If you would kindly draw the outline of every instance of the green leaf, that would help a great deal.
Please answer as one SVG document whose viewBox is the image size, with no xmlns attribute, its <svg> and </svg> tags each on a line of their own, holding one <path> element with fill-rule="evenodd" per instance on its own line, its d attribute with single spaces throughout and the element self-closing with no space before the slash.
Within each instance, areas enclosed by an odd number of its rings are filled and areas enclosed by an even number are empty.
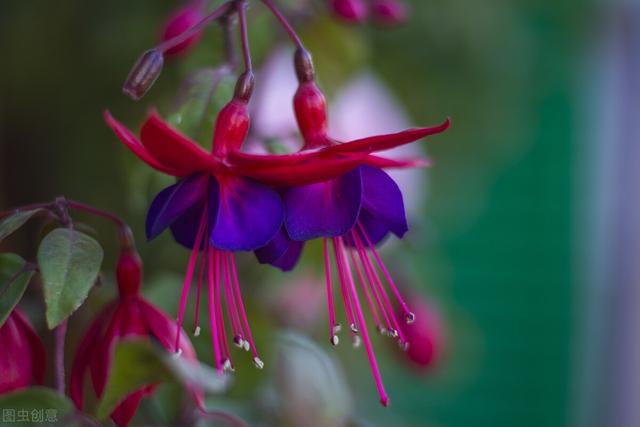
<svg viewBox="0 0 640 427">
<path fill-rule="evenodd" d="M 227 389 L 229 381 L 228 377 L 221 377 L 212 369 L 196 361 L 188 360 L 183 357 L 176 357 L 166 351 L 152 346 L 150 342 L 139 340 L 123 341 L 117 345 L 111 371 L 104 394 L 97 411 L 97 419 L 105 419 L 128 394 L 147 385 L 159 383 L 174 383 L 199 389 L 206 391 L 219 393 Z"/>
<path fill-rule="evenodd" d="M 15 254 L 0 254 L 0 327 L 2 326 L 22 297 L 33 274 L 34 269 L 29 267 L 26 262 L 19 256 Z"/>
<path fill-rule="evenodd" d="M 1 241 L 8 236 L 14 232 L 27 222 L 32 216 L 41 211 L 41 209 L 32 209 L 34 210 L 23 211 L 19 211 L 11 215 L 3 220 L 0 224 L 0 241 Z"/>
<path fill-rule="evenodd" d="M 51 330 L 58 325 L 76 310 L 84 301 L 97 278 L 103 258 L 103 250 L 97 241 L 87 235 L 71 229 L 58 228 L 47 235 L 42 241 L 38 250 L 37 257 L 43 281 L 46 307 L 46 317 L 48 326 Z"/>
<path fill-rule="evenodd" d="M 175 112 L 168 117 L 168 122 L 186 135 L 203 145 L 206 149 L 210 149 L 211 139 L 213 132 L 213 125 L 220 110 L 232 97 L 236 76 L 227 71 L 222 71 L 218 69 L 203 69 L 191 76 L 183 89 L 179 105 Z"/>
<path fill-rule="evenodd" d="M 7 419 L 14 419 L 9 422 L 0 424 L 15 427 L 41 425 L 49 426 L 70 425 L 63 420 L 74 411 L 74 407 L 71 401 L 63 395 L 57 393 L 52 389 L 41 387 L 34 387 L 12 392 L 0 396 L 0 408 L 3 412 L 1 420 L 6 422 Z M 11 416 L 16 418 L 7 418 Z"/>
</svg>

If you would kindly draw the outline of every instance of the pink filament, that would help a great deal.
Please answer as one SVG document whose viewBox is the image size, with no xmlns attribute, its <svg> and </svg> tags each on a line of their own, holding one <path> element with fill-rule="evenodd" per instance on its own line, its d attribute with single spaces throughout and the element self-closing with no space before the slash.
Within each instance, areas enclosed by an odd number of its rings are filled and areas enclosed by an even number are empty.
<svg viewBox="0 0 640 427">
<path fill-rule="evenodd" d="M 197 234 L 193 248 L 191 253 L 181 296 L 178 319 L 177 320 L 177 324 L 178 332 L 176 336 L 175 347 L 175 351 L 179 352 L 179 342 L 181 334 L 181 328 L 188 295 L 197 259 L 197 255 L 200 248 L 207 222 L 207 207 L 206 204 L 201 217 Z"/>
<path fill-rule="evenodd" d="M 373 278 L 369 266 L 365 261 L 364 256 L 361 250 L 362 247 L 361 242 L 357 234 L 352 232 L 352 237 L 354 242 L 355 242 L 359 257 L 365 271 L 369 285 L 376 301 L 376 303 L 384 319 L 386 327 L 390 332 L 393 328 L 379 294 L 376 283 Z"/>
<path fill-rule="evenodd" d="M 228 256 L 231 268 L 236 295 L 236 297 L 246 333 L 246 337 L 249 341 L 253 356 L 256 357 L 258 356 L 252 337 L 243 302 L 240 290 L 239 283 L 237 275 L 235 262 L 233 253 L 228 253 Z"/>
<path fill-rule="evenodd" d="M 351 297 L 355 308 L 355 312 L 362 332 L 362 336 L 369 361 L 379 394 L 381 403 L 386 407 L 388 404 L 388 397 L 385 391 L 375 356 L 367 330 L 361 307 L 359 303 L 355 285 L 348 262 L 344 245 L 340 238 L 339 242 L 341 257 L 346 271 L 346 275 L 350 290 Z"/>
<path fill-rule="evenodd" d="M 214 249 L 210 247 L 208 250 L 208 289 L 209 305 L 210 325 L 214 350 L 214 354 L 216 367 L 219 374 L 222 374 L 222 369 L 219 344 L 218 327 L 216 319 L 216 312 L 218 308 L 217 304 L 214 303 L 215 294 L 214 285 L 215 281 L 214 276 Z"/>
<path fill-rule="evenodd" d="M 197 292 L 195 308 L 194 325 L 194 331 L 197 330 L 199 323 L 199 312 L 201 296 L 201 292 L 208 251 L 208 239 L 205 239 L 204 248 L 201 254 L 199 276 L 197 288 Z"/>
<path fill-rule="evenodd" d="M 323 238 L 324 256 L 325 265 L 326 283 L 326 287 L 328 303 L 328 310 L 330 329 L 330 339 L 333 339 L 335 332 L 335 313 L 333 304 L 332 289 L 331 275 L 330 262 L 329 250 L 328 245 L 327 238 Z"/>
<path fill-rule="evenodd" d="M 379 256 L 376 251 L 360 222 L 358 222 L 358 226 L 360 230 L 367 242 L 369 248 L 373 254 L 377 262 L 385 277 L 401 306 L 406 315 L 410 314 L 411 312 L 408 307 L 392 279 L 387 269 Z"/>
<path fill-rule="evenodd" d="M 350 326 L 355 324 L 354 314 L 353 313 L 347 288 L 346 280 L 344 274 L 344 270 L 342 264 L 339 250 L 337 242 L 339 238 L 333 238 L 332 241 L 334 250 L 334 254 L 338 271 L 338 275 L 344 304 L 347 317 Z"/>
<path fill-rule="evenodd" d="M 215 287 L 216 309 L 218 332 L 220 339 L 222 351 L 226 359 L 230 360 L 230 354 L 225 329 L 224 317 L 222 311 L 221 290 L 220 259 L 220 255 L 219 251 L 214 249 L 214 267 Z"/>
<path fill-rule="evenodd" d="M 391 318 L 394 328 L 398 334 L 401 342 L 405 341 L 403 333 L 394 311 L 391 303 L 374 267 L 371 262 L 360 238 L 354 233 L 356 245 L 360 254 L 361 259 L 363 259 L 367 267 L 372 274 L 374 282 L 377 287 L 378 291 L 382 297 L 387 311 Z"/>
<path fill-rule="evenodd" d="M 351 261 L 356 271 L 361 287 L 363 290 L 375 322 L 376 326 L 380 326 L 381 325 L 377 310 L 372 300 L 368 287 L 361 270 L 359 266 L 355 257 L 354 251 L 353 249 L 348 251 L 350 256 Z"/>
<path fill-rule="evenodd" d="M 244 339 L 244 332 L 242 329 L 242 323 L 240 323 L 240 317 L 238 313 L 238 305 L 236 302 L 236 297 L 233 291 L 233 283 L 231 280 L 231 274 L 229 271 L 229 252 L 224 252 L 220 254 L 220 256 L 224 266 L 224 278 L 226 285 L 225 292 L 230 292 L 227 296 L 227 302 L 231 300 L 231 309 L 233 313 L 233 320 L 236 325 L 236 334 L 240 339 Z"/>
</svg>

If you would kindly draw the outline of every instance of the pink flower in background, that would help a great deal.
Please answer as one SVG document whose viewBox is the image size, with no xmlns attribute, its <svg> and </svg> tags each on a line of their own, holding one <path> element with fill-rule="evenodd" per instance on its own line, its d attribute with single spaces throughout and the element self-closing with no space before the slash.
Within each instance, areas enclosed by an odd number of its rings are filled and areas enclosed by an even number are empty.
<svg viewBox="0 0 640 427">
<path fill-rule="evenodd" d="M 174 320 L 144 299 L 139 293 L 142 280 L 142 262 L 134 250 L 124 250 L 119 259 L 117 269 L 117 279 L 120 295 L 119 299 L 102 310 L 90 326 L 79 346 L 74 359 L 70 380 L 70 396 L 79 410 L 84 408 L 84 375 L 89 369 L 96 396 L 101 397 L 104 392 L 111 369 L 116 342 L 127 339 L 150 339 L 157 342 L 168 351 L 173 351 L 178 330 Z M 114 422 L 120 427 L 127 426 L 133 417 L 142 398 L 154 392 L 156 385 L 149 385 L 130 394 L 119 404 L 111 415 Z M 181 330 L 180 352 L 183 358 L 196 361 L 196 354 L 186 334 Z M 201 391 L 192 390 L 197 404 L 200 408 L 205 408 Z"/>
<path fill-rule="evenodd" d="M 42 342 L 20 309 L 15 308 L 0 329 L 0 394 L 37 384 L 42 384 L 46 363 L 46 354 Z"/>
<path fill-rule="evenodd" d="M 269 291 L 269 295 L 272 296 L 271 306 L 275 315 L 284 326 L 305 331 L 310 331 L 314 330 L 323 314 L 324 305 L 326 302 L 324 290 L 324 282 L 315 274 L 311 271 L 306 270 L 287 281 L 279 288 L 275 292 Z"/>
<path fill-rule="evenodd" d="M 364 0 L 330 0 L 330 5 L 333 12 L 336 16 L 349 23 L 358 23 L 363 21 L 367 18 L 368 12 L 368 7 Z"/>
<path fill-rule="evenodd" d="M 406 299 L 414 311 L 415 317 L 415 322 L 401 325 L 409 346 L 407 351 L 399 355 L 409 361 L 414 368 L 421 371 L 433 367 L 440 359 L 445 347 L 445 339 L 442 321 L 440 314 L 435 306 L 424 297 L 417 295 L 411 295 Z"/>
<path fill-rule="evenodd" d="M 400 24 L 407 21 L 408 15 L 407 5 L 402 0 L 373 0 L 372 9 L 375 17 L 378 22 L 391 25 Z"/>
</svg>

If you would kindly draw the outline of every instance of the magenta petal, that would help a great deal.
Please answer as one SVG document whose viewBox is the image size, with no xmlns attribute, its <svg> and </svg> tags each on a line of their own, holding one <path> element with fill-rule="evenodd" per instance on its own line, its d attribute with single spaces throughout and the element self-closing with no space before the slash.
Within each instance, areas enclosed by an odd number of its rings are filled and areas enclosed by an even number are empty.
<svg viewBox="0 0 640 427">
<path fill-rule="evenodd" d="M 0 329 L 0 345 L 3 351 L 0 351 L 0 394 L 31 385 L 32 379 L 32 366 L 29 345 L 23 335 L 21 325 L 17 319 L 14 311 L 10 315 Z"/>
<path fill-rule="evenodd" d="M 23 337 L 25 338 L 29 346 L 32 365 L 32 373 L 34 381 L 38 384 L 42 384 L 44 377 L 46 365 L 46 354 L 45 349 L 41 340 L 27 319 L 19 308 L 15 308 L 13 314 L 14 317 L 22 332 Z"/>
<path fill-rule="evenodd" d="M 285 222 L 287 231 L 292 240 L 303 241 L 314 239 L 320 237 L 335 237 L 347 233 L 354 225 L 360 211 L 362 199 L 362 183 L 360 169 L 358 168 L 335 179 L 319 183 L 292 188 L 286 191 L 284 198 L 286 209 L 286 218 Z"/>
<path fill-rule="evenodd" d="M 110 371 L 115 349 L 115 345 L 119 337 L 123 318 L 121 306 L 117 306 L 111 316 L 110 323 L 101 339 L 97 340 L 94 352 L 94 356 L 90 363 L 91 376 L 94 388 L 98 397 L 102 397 Z"/>
<path fill-rule="evenodd" d="M 154 199 L 148 211 L 146 221 L 146 235 L 149 240 L 153 239 L 173 223 L 189 209 L 204 198 L 210 180 L 212 185 L 215 185 L 215 181 L 208 179 L 206 175 L 202 174 L 198 174 L 181 180 L 175 184 L 161 191 Z"/>
<path fill-rule="evenodd" d="M 116 408 L 111 415 L 112 419 L 118 427 L 127 427 L 136 412 L 141 400 L 148 392 L 146 388 L 144 389 L 135 391 L 127 396 Z"/>
<path fill-rule="evenodd" d="M 87 332 L 77 348 L 71 370 L 69 393 L 78 410 L 83 410 L 84 396 L 84 375 L 91 362 L 96 342 L 100 335 L 104 326 L 104 320 L 108 317 L 114 306 L 109 306 L 99 314 L 90 326 Z"/>
<path fill-rule="evenodd" d="M 284 219 L 284 210 L 281 198 L 275 190 L 252 180 L 239 178 L 235 179 L 228 178 L 220 184 L 220 200 L 215 225 L 211 232 L 211 241 L 216 248 L 234 251 L 245 250 L 250 251 L 264 246 L 274 237 L 281 227 Z"/>
<path fill-rule="evenodd" d="M 270 264 L 281 269 L 283 271 L 289 271 L 293 269 L 298 262 L 304 246 L 304 242 L 292 241 L 287 234 L 283 226 L 276 236 L 265 246 L 255 251 L 256 256 L 259 262 L 263 264 Z"/>
<path fill-rule="evenodd" d="M 401 239 L 408 229 L 405 212 L 402 194 L 398 186 L 390 176 L 380 169 L 368 166 L 362 166 L 360 169 L 362 174 L 363 196 L 362 207 L 371 217 L 385 226 Z M 373 239 L 373 235 L 368 237 Z"/>
</svg>

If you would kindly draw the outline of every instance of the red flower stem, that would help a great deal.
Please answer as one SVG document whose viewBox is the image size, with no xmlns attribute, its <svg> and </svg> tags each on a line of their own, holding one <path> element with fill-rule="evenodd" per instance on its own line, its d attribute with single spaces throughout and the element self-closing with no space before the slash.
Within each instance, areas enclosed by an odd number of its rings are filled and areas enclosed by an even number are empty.
<svg viewBox="0 0 640 427">
<path fill-rule="evenodd" d="M 121 218 L 114 214 L 73 200 L 67 200 L 67 206 L 70 208 L 85 212 L 108 220 L 115 224 L 118 228 L 120 241 L 122 246 L 130 248 L 134 246 L 133 234 L 130 228 Z"/>
<path fill-rule="evenodd" d="M 55 350 L 54 358 L 56 391 L 64 396 L 65 393 L 65 368 L 64 364 L 65 342 L 67 327 L 67 320 L 65 319 L 60 325 L 56 327 L 54 332 L 55 340 L 54 344 Z"/>
<path fill-rule="evenodd" d="M 233 1 L 229 1 L 224 3 L 196 24 L 190 28 L 175 37 L 167 40 L 156 46 L 156 48 L 163 53 L 181 43 L 206 26 L 212 21 L 222 17 L 229 13 L 234 3 Z"/>
<path fill-rule="evenodd" d="M 246 10 L 247 4 L 245 0 L 241 0 L 236 2 L 236 7 L 239 19 L 239 24 L 241 36 L 241 43 L 245 68 L 245 72 L 252 72 L 252 66 L 250 50 L 248 39 L 248 33 L 246 15 Z"/>
<path fill-rule="evenodd" d="M 69 208 L 85 212 L 94 216 L 101 217 L 110 221 L 118 227 L 121 244 L 126 247 L 133 247 L 134 242 L 132 232 L 129 226 L 118 216 L 107 211 L 102 210 L 80 202 L 59 197 L 53 202 L 45 202 L 26 205 L 10 210 L 0 212 L 0 220 L 15 213 L 38 209 L 45 209 L 56 215 L 59 221 L 64 223 L 68 218 L 60 218 L 60 211 Z"/>
<path fill-rule="evenodd" d="M 294 43 L 299 49 L 304 49 L 304 46 L 300 38 L 293 28 L 281 12 L 276 7 L 271 0 L 261 0 L 264 5 L 273 13 Z"/>
</svg>

